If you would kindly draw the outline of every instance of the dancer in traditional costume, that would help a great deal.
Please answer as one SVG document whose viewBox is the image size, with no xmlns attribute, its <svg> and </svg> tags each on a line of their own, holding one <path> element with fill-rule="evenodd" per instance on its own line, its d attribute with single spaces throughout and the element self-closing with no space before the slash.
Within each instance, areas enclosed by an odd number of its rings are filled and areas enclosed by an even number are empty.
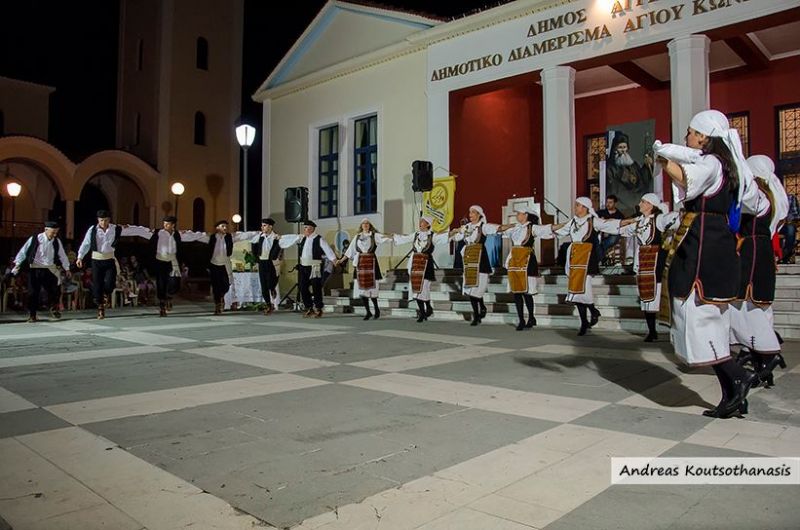
<svg viewBox="0 0 800 530">
<path fill-rule="evenodd" d="M 773 384 L 773 370 L 778 366 L 787 367 L 781 353 L 781 347 L 773 327 L 772 304 L 774 300 L 776 279 L 776 267 L 772 239 L 780 229 L 789 209 L 788 197 L 780 181 L 774 173 L 775 165 L 769 157 L 762 155 L 748 157 L 747 162 L 755 177 L 759 189 L 756 214 L 743 214 L 739 234 L 741 275 L 737 300 L 730 304 L 731 322 L 731 344 L 738 344 L 747 349 L 749 355 L 739 358 L 740 363 L 749 358 L 760 379 L 767 387 Z"/>
<path fill-rule="evenodd" d="M 665 216 L 668 212 L 668 206 L 660 201 L 654 193 L 646 193 L 639 202 L 639 210 L 641 214 L 637 217 L 620 221 L 619 234 L 624 237 L 635 237 L 638 243 L 634 259 L 634 271 L 636 275 L 640 307 L 644 314 L 648 330 L 648 334 L 643 341 L 650 342 L 657 340 L 656 320 L 659 310 L 661 295 L 661 282 L 667 254 L 666 250 L 662 248 L 664 229 L 675 216 Z"/>
<path fill-rule="evenodd" d="M 457 241 L 464 241 L 465 245 L 461 251 L 463 262 L 463 275 L 462 292 L 469 297 L 473 313 L 471 325 L 477 326 L 485 316 L 487 311 L 483 298 L 488 286 L 489 275 L 492 271 L 490 265 L 485 245 L 486 236 L 497 233 L 499 225 L 487 223 L 483 208 L 477 204 L 470 207 L 468 216 L 469 222 L 460 228 L 452 230 L 450 234 Z"/>
<path fill-rule="evenodd" d="M 338 259 L 329 244 L 316 232 L 316 223 L 310 220 L 304 222 L 303 234 L 297 234 L 283 235 L 279 237 L 279 244 L 281 248 L 287 248 L 296 243 L 299 247 L 300 260 L 298 266 L 298 281 L 301 295 L 305 309 L 304 318 L 312 317 L 317 318 L 322 317 L 323 303 L 322 291 L 324 282 L 322 260 L 326 258 L 333 263 Z"/>
<path fill-rule="evenodd" d="M 412 243 L 412 253 L 408 262 L 407 268 L 409 276 L 409 296 L 417 302 L 417 323 L 423 322 L 433 315 L 433 309 L 431 303 L 431 282 L 435 280 L 433 253 L 436 245 L 442 245 L 448 242 L 449 236 L 447 232 L 433 234 L 432 229 L 433 218 L 429 216 L 422 216 L 419 221 L 419 230 L 411 234 L 405 235 L 393 235 L 394 243 L 398 245 Z"/>
<path fill-rule="evenodd" d="M 539 225 L 539 218 L 533 210 L 527 207 L 522 207 L 515 210 L 518 223 L 503 225 L 497 230 L 503 233 L 503 237 L 511 240 L 512 247 L 505 261 L 505 268 L 507 269 L 508 289 L 514 296 L 515 305 L 519 321 L 515 330 L 519 331 L 536 326 L 536 319 L 534 315 L 534 301 L 533 296 L 538 293 L 538 262 L 534 249 L 535 238 L 551 239 L 553 235 L 551 227 Z M 523 305 L 527 308 L 528 317 L 525 321 Z"/>
<path fill-rule="evenodd" d="M 252 237 L 252 253 L 258 260 L 258 266 L 260 285 L 265 304 L 264 315 L 270 315 L 278 306 L 280 299 L 278 289 L 279 267 L 275 264 L 279 262 L 282 250 L 279 243 L 280 236 L 274 232 L 275 221 L 271 218 L 263 218 L 261 222 L 261 231 Z"/>
<path fill-rule="evenodd" d="M 15 264 L 11 271 L 13 275 L 17 275 L 23 267 L 28 269 L 28 297 L 29 323 L 38 322 L 37 313 L 40 301 L 40 291 L 44 288 L 50 308 L 50 314 L 56 320 L 61 318 L 60 307 L 60 292 L 61 274 L 58 268 L 63 270 L 67 278 L 70 278 L 69 262 L 62 243 L 58 237 L 60 225 L 52 220 L 45 223 L 43 232 L 28 238 L 14 259 Z"/>
<path fill-rule="evenodd" d="M 359 232 L 353 238 L 338 263 L 338 265 L 350 259 L 353 263 L 354 274 L 353 297 L 360 297 L 367 313 L 363 320 L 376 319 L 380 318 L 380 310 L 378 304 L 379 282 L 382 278 L 381 272 L 376 253 L 378 246 L 393 239 L 378 232 L 367 217 L 361 220 Z M 370 299 L 374 307 L 374 315 L 370 308 Z"/>
<path fill-rule="evenodd" d="M 716 408 L 702 412 L 708 417 L 726 417 L 747 411 L 746 397 L 751 386 L 757 383 L 757 375 L 744 369 L 731 358 L 729 342 L 731 313 L 728 304 L 736 299 L 739 288 L 740 266 L 734 233 L 739 207 L 747 211 L 755 211 L 757 195 L 751 172 L 742 155 L 740 139 L 735 129 L 730 127 L 725 115 L 715 110 L 699 112 L 691 120 L 686 137 L 686 147 L 656 142 L 653 148 L 665 172 L 678 188 L 685 209 L 680 224 L 673 238 L 665 266 L 668 297 L 661 308 L 661 315 L 672 317 L 671 339 L 677 355 L 687 364 L 693 366 L 712 365 L 722 390 L 722 399 Z"/>
<path fill-rule="evenodd" d="M 592 289 L 592 276 L 599 273 L 598 231 L 614 233 L 619 221 L 600 219 L 594 210 L 591 201 L 588 197 L 580 197 L 576 199 L 574 210 L 575 216 L 568 222 L 555 225 L 547 225 L 555 236 L 570 236 L 571 243 L 567 251 L 568 293 L 566 302 L 576 304 L 581 323 L 578 335 L 582 336 L 599 321 L 600 312 L 595 308 Z M 587 314 L 591 315 L 590 319 Z"/>
<path fill-rule="evenodd" d="M 228 233 L 228 220 L 220 220 L 215 225 L 215 231 L 208 234 L 201 234 L 198 241 L 207 243 L 208 267 L 214 302 L 215 306 L 214 315 L 221 315 L 224 308 L 224 298 L 230 289 L 232 278 L 232 267 L 231 258 L 234 242 L 248 240 L 253 238 L 254 232 L 238 232 L 234 234 Z M 187 237 L 188 232 L 183 232 L 183 238 Z"/>
<path fill-rule="evenodd" d="M 92 295 L 98 311 L 97 319 L 105 319 L 106 310 L 111 304 L 111 297 L 116 285 L 117 276 L 120 270 L 119 264 L 115 256 L 116 246 L 122 236 L 136 235 L 136 229 L 125 227 L 111 223 L 111 213 L 106 210 L 97 210 L 97 223 L 88 229 L 82 243 L 79 248 L 77 254 L 76 266 L 82 269 L 84 265 L 83 260 L 91 251 L 91 267 Z"/>
</svg>

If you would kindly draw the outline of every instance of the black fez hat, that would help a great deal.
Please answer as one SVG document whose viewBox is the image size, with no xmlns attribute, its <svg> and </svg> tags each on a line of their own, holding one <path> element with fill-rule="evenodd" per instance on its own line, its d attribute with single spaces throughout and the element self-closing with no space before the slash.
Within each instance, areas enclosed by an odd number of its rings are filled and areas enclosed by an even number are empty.
<svg viewBox="0 0 800 530">
<path fill-rule="evenodd" d="M 164 216 L 163 221 L 164 222 L 177 223 L 177 219 L 176 217 L 171 215 L 166 215 L 168 216 Z"/>
<path fill-rule="evenodd" d="M 275 220 L 271 218 L 263 218 L 262 220 L 261 218 L 261 223 L 273 226 L 275 225 Z"/>
<path fill-rule="evenodd" d="M 310 226 L 315 228 L 317 227 L 316 223 L 311 220 L 306 220 L 303 224 L 306 226 Z"/>
<path fill-rule="evenodd" d="M 214 226 L 215 226 L 215 228 L 219 226 L 225 224 L 223 225 L 228 225 L 228 221 L 226 220 L 220 220 L 216 222 Z"/>
<path fill-rule="evenodd" d="M 60 228 L 60 226 L 58 222 L 56 221 L 46 221 L 45 224 L 45 228 L 52 228 L 50 229 Z"/>
<path fill-rule="evenodd" d="M 107 210 L 98 210 L 96 214 L 97 219 L 98 218 L 110 218 L 111 216 L 110 212 Z"/>
</svg>

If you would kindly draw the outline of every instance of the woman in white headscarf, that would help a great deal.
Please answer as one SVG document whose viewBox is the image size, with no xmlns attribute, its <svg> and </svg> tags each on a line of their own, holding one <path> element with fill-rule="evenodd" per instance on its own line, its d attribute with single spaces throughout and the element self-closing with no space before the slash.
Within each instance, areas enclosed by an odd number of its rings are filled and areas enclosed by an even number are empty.
<svg viewBox="0 0 800 530">
<path fill-rule="evenodd" d="M 378 304 L 379 282 L 382 276 L 376 253 L 377 247 L 387 241 L 391 241 L 391 237 L 378 233 L 368 218 L 364 218 L 361 222 L 359 231 L 354 236 L 344 254 L 337 263 L 341 264 L 348 259 L 352 260 L 354 272 L 353 297 L 360 297 L 366 310 L 366 314 L 363 320 L 376 319 L 380 318 L 380 310 Z M 370 309 L 370 298 L 374 306 L 374 316 Z"/>
<path fill-rule="evenodd" d="M 737 300 L 731 303 L 731 344 L 741 345 L 749 351 L 747 355 L 740 355 L 739 362 L 743 363 L 750 359 L 760 379 L 769 387 L 773 382 L 773 370 L 778 366 L 785 368 L 786 364 L 780 353 L 781 348 L 773 327 L 772 308 L 775 293 L 776 275 L 775 258 L 772 242 L 788 212 L 788 198 L 782 185 L 774 173 L 774 164 L 768 156 L 754 155 L 746 160 L 755 177 L 758 188 L 758 205 L 756 214 L 743 214 L 739 235 L 741 242 L 740 250 L 741 274 Z"/>
<path fill-rule="evenodd" d="M 435 280 L 433 253 L 436 245 L 448 243 L 449 237 L 448 232 L 436 233 L 432 232 L 433 218 L 429 216 L 422 216 L 419 221 L 419 230 L 407 235 L 393 235 L 394 243 L 398 245 L 412 243 L 412 253 L 407 262 L 407 268 L 409 276 L 409 297 L 416 300 L 417 306 L 417 323 L 425 322 L 433 314 L 433 309 L 431 303 L 431 282 Z"/>
<path fill-rule="evenodd" d="M 730 323 L 729 305 L 737 296 L 740 270 L 734 233 L 737 228 L 739 207 L 746 212 L 754 211 L 756 194 L 752 180 L 752 174 L 741 153 L 741 143 L 736 130 L 731 128 L 725 115 L 715 110 L 699 112 L 691 120 L 686 137 L 687 148 L 656 142 L 654 151 L 665 172 L 679 189 L 679 196 L 683 199 L 684 213 L 673 241 L 666 265 L 672 325 L 671 338 L 677 355 L 690 366 L 712 365 L 723 393 L 718 407 L 702 412 L 709 417 L 726 417 L 747 411 L 746 395 L 751 387 L 757 383 L 757 375 L 746 371 L 731 358 L 729 343 Z"/>
<path fill-rule="evenodd" d="M 648 331 L 645 342 L 652 342 L 658 339 L 656 327 L 656 316 L 659 310 L 661 293 L 661 283 L 667 252 L 662 248 L 663 232 L 671 217 L 664 217 L 668 212 L 668 206 L 664 203 L 653 193 L 644 194 L 639 203 L 639 210 L 642 214 L 637 217 L 620 221 L 619 234 L 624 237 L 636 237 L 637 244 L 634 260 L 634 271 L 637 276 L 637 285 L 640 301 L 640 308 L 644 313 Z"/>
<path fill-rule="evenodd" d="M 489 275 L 492 271 L 490 265 L 485 245 L 486 236 L 495 234 L 500 225 L 488 223 L 482 207 L 478 205 L 472 205 L 469 209 L 467 224 L 450 232 L 451 237 L 458 242 L 462 240 L 466 243 L 461 252 L 463 260 L 462 292 L 469 297 L 473 313 L 471 325 L 478 325 L 485 316 L 487 311 L 483 298 L 488 286 Z"/>
<path fill-rule="evenodd" d="M 568 222 L 549 226 L 554 236 L 570 236 L 571 243 L 567 252 L 568 292 L 566 301 L 576 305 L 580 316 L 581 324 L 578 335 L 582 336 L 599 321 L 600 314 L 594 304 L 592 289 L 592 276 L 599 273 L 599 248 L 598 231 L 603 231 L 609 233 L 617 233 L 614 228 L 618 226 L 618 221 L 605 220 L 598 217 L 593 207 L 591 200 L 587 197 L 578 197 L 575 202 L 574 210 L 575 216 Z M 591 314 L 591 320 L 587 317 L 587 312 Z"/>
<path fill-rule="evenodd" d="M 513 246 L 505 261 L 505 267 L 508 272 L 507 280 L 509 292 L 513 293 L 518 319 L 517 332 L 536 325 L 533 296 L 538 293 L 537 281 L 539 276 L 538 263 L 534 248 L 536 238 L 552 239 L 553 235 L 550 227 L 544 227 L 539 224 L 539 217 L 531 207 L 522 207 L 515 209 L 517 224 L 504 224 L 497 230 L 503 233 L 503 237 L 511 240 Z M 524 312 L 523 305 L 528 309 L 528 320 L 524 320 Z"/>
</svg>

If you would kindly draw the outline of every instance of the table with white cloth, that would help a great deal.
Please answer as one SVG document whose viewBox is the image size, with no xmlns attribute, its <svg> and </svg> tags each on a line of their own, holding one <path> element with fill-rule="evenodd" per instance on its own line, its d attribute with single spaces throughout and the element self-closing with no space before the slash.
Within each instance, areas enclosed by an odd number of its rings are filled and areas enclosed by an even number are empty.
<svg viewBox="0 0 800 530">
<path fill-rule="evenodd" d="M 263 303 L 264 300 L 262 296 L 259 276 L 258 272 L 235 272 L 231 273 L 233 277 L 230 288 L 224 298 L 224 309 L 230 309 L 233 304 L 237 304 L 239 308 L 248 303 Z"/>
</svg>

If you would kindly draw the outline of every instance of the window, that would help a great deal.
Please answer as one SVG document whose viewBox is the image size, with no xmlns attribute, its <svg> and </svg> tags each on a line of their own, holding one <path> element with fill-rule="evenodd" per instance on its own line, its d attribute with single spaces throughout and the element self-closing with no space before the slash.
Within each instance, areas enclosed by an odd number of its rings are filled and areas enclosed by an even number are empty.
<svg viewBox="0 0 800 530">
<path fill-rule="evenodd" d="M 587 170 L 586 174 L 587 186 L 587 192 L 596 209 L 599 205 L 600 197 L 600 162 L 606 159 L 607 139 L 606 133 L 585 136 L 585 143 Z"/>
<path fill-rule="evenodd" d="M 784 186 L 788 194 L 800 195 L 800 103 L 776 108 L 778 155 L 776 163 L 776 172 L 783 180 Z"/>
<path fill-rule="evenodd" d="M 193 226 L 192 230 L 196 232 L 204 232 L 205 208 L 204 200 L 198 197 L 194 199 L 193 204 Z"/>
<path fill-rule="evenodd" d="M 139 113 L 135 113 L 134 118 L 133 142 L 133 145 L 140 145 L 140 127 L 141 117 Z"/>
<path fill-rule="evenodd" d="M 737 129 L 739 135 L 741 140 L 743 153 L 745 158 L 750 157 L 749 116 L 749 112 L 741 112 L 737 113 L 732 113 L 727 115 L 731 127 Z"/>
<path fill-rule="evenodd" d="M 203 113 L 199 111 L 195 113 L 194 120 L 194 145 L 206 145 L 205 125 L 205 117 Z"/>
<path fill-rule="evenodd" d="M 357 215 L 377 212 L 377 126 L 377 115 L 357 120 L 354 124 L 355 133 L 354 154 L 354 213 Z"/>
<path fill-rule="evenodd" d="M 319 129 L 318 176 L 318 217 L 323 218 L 337 217 L 338 213 L 338 173 L 339 153 L 338 149 L 339 131 L 338 125 Z"/>
<path fill-rule="evenodd" d="M 208 54 L 209 56 L 208 41 L 203 37 L 198 37 L 196 44 L 196 68 L 202 70 L 208 70 Z"/>
<path fill-rule="evenodd" d="M 136 63 L 137 67 L 137 71 L 141 71 L 143 64 L 143 40 L 138 38 L 137 45 L 137 58 Z"/>
</svg>

